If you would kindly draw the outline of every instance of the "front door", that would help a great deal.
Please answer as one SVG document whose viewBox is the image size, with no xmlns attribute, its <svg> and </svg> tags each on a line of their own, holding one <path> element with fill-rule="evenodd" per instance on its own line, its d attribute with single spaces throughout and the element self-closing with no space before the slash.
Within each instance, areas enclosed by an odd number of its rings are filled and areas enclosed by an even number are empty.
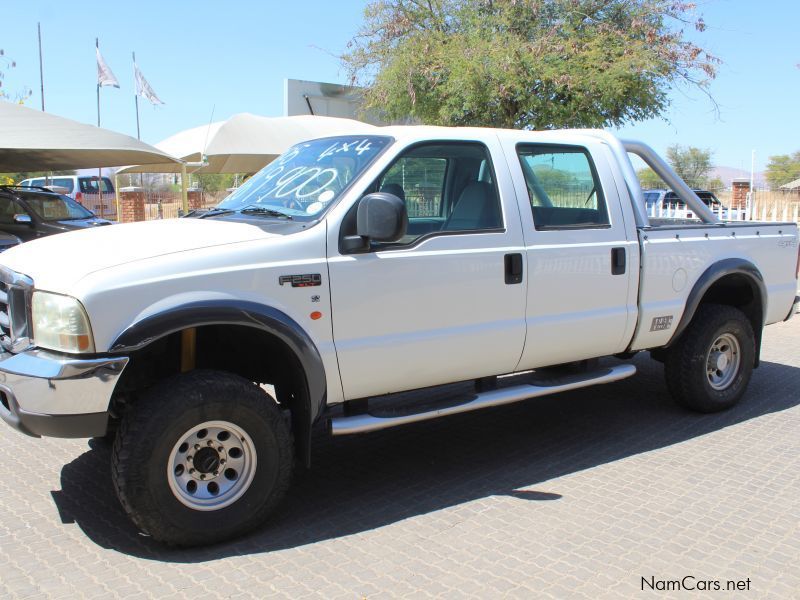
<svg viewBox="0 0 800 600">
<path fill-rule="evenodd" d="M 497 175 L 492 163 L 490 148 L 481 143 L 441 142 L 414 146 L 401 154 L 366 191 L 391 192 L 405 201 L 409 216 L 408 235 L 398 243 L 376 245 L 364 254 L 344 254 L 337 250 L 337 237 L 353 234 L 345 223 L 329 237 L 329 264 L 333 314 L 333 334 L 346 399 L 360 398 L 511 372 L 517 364 L 525 343 L 525 278 L 509 278 L 507 266 L 516 262 L 506 257 L 524 253 L 522 232 L 513 186 L 505 168 Z M 496 142 L 493 152 L 501 151 Z"/>
</svg>

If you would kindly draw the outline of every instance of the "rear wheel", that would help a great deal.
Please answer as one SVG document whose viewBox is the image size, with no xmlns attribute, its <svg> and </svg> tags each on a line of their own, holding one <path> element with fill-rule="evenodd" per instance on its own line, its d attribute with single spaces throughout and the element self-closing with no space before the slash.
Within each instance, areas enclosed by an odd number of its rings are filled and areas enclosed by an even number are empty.
<svg viewBox="0 0 800 600">
<path fill-rule="evenodd" d="M 737 308 L 725 305 L 703 304 L 698 309 L 690 325 L 673 347 L 668 350 L 665 363 L 666 382 L 673 398 L 680 404 L 688 408 L 703 412 L 715 412 L 729 408 L 737 403 L 744 393 L 752 375 L 755 353 L 755 337 L 750 323 L 746 316 Z"/>
<path fill-rule="evenodd" d="M 179 545 L 209 544 L 240 535 L 259 525 L 279 503 L 289 486 L 293 463 L 293 444 L 290 430 L 276 402 L 259 387 L 234 374 L 211 371 L 195 371 L 166 381 L 155 387 L 131 407 L 123 419 L 114 445 L 112 461 L 113 476 L 117 494 L 130 517 L 141 530 L 162 542 Z"/>
</svg>

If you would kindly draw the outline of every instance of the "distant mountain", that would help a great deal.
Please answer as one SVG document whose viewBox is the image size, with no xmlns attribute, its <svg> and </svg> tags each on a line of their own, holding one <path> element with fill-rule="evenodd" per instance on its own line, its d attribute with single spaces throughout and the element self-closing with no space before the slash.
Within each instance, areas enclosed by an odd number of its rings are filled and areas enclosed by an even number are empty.
<svg viewBox="0 0 800 600">
<path fill-rule="evenodd" d="M 725 188 L 730 188 L 732 184 L 733 179 L 743 178 L 749 180 L 750 176 L 750 172 L 746 170 L 742 169 L 724 166 L 717 166 L 712 169 L 710 177 L 713 179 L 717 177 L 722 180 Z M 756 172 L 754 175 L 755 185 L 756 189 L 762 189 L 766 187 L 765 172 Z"/>
</svg>

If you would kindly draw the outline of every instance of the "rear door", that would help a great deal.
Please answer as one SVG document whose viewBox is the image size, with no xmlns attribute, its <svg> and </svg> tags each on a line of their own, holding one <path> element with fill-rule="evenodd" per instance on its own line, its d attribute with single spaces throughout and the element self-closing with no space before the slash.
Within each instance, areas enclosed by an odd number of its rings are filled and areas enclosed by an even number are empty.
<svg viewBox="0 0 800 600">
<path fill-rule="evenodd" d="M 339 224 L 331 224 L 328 244 L 334 338 L 345 398 L 359 398 L 510 372 L 518 364 L 525 338 L 525 284 L 522 277 L 508 277 L 513 254 L 522 267 L 523 241 L 516 196 L 496 138 L 486 144 L 479 142 L 447 141 L 416 144 L 403 151 L 363 192 L 386 191 L 404 199 L 409 215 L 408 235 L 398 243 L 374 245 L 370 252 L 349 255 L 338 249 L 342 235 L 351 235 L 348 216 Z"/>
<path fill-rule="evenodd" d="M 519 199 L 526 249 L 529 282 L 527 294 L 527 338 L 519 370 L 613 354 L 624 350 L 635 326 L 639 255 L 637 239 L 626 230 L 620 196 L 612 168 L 612 153 L 600 142 L 587 139 L 584 144 L 527 143 L 508 135 L 503 143 Z"/>
</svg>

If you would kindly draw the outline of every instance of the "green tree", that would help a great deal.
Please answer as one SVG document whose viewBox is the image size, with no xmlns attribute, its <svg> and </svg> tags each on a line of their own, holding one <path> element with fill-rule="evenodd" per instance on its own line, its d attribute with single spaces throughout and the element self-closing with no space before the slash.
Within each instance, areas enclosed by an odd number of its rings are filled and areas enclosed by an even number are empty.
<svg viewBox="0 0 800 600">
<path fill-rule="evenodd" d="M 211 193 L 225 190 L 233 186 L 235 175 L 233 174 L 203 174 L 193 176 L 196 180 L 199 186 L 203 191 Z"/>
<path fill-rule="evenodd" d="M 713 168 L 712 159 L 713 154 L 711 150 L 692 147 L 686 147 L 676 144 L 667 148 L 666 157 L 671 166 L 682 179 L 692 188 L 707 188 L 710 180 L 709 175 Z"/>
<path fill-rule="evenodd" d="M 770 157 L 766 168 L 766 179 L 772 189 L 776 189 L 785 184 L 800 178 L 800 151 L 797 151 L 790 155 L 776 155 Z"/>
<path fill-rule="evenodd" d="M 604 127 L 660 116 L 669 105 L 669 90 L 681 83 L 706 89 L 709 80 L 715 76 L 718 59 L 688 39 L 681 28 L 689 23 L 701 31 L 706 27 L 701 18 L 692 17 L 693 4 L 679 0 L 373 0 L 365 10 L 365 22 L 341 58 L 354 84 L 365 86 L 365 108 L 391 120 L 413 118 L 428 124 L 493 126 L 511 128 Z"/>
<path fill-rule="evenodd" d="M 642 189 L 648 190 L 651 189 L 662 189 L 668 186 L 663 181 L 653 170 L 648 167 L 644 167 L 636 172 L 638 178 Z"/>
</svg>

